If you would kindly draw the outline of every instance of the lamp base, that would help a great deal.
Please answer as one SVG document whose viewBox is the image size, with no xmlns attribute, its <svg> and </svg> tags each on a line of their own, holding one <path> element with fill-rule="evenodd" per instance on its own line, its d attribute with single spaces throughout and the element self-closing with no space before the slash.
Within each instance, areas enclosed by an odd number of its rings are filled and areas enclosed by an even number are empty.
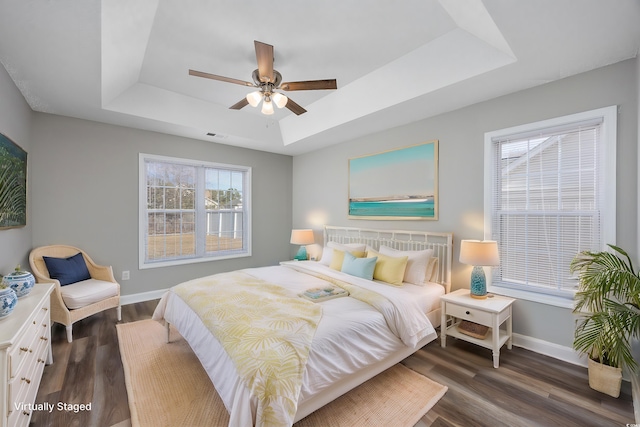
<svg viewBox="0 0 640 427">
<path fill-rule="evenodd" d="M 301 246 L 299 250 L 296 255 L 295 254 L 294 260 L 301 261 L 307 260 L 308 255 L 307 254 L 306 248 L 305 246 Z"/>
<path fill-rule="evenodd" d="M 470 291 L 470 297 L 478 299 L 487 299 L 486 280 L 484 270 L 482 266 L 474 266 L 471 274 Z"/>
</svg>

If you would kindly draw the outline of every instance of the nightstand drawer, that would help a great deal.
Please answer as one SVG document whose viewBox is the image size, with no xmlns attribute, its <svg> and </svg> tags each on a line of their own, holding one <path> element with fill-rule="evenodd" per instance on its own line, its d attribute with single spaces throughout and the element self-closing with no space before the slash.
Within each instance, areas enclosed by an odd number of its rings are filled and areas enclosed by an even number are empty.
<svg viewBox="0 0 640 427">
<path fill-rule="evenodd" d="M 446 314 L 453 316 L 457 318 L 488 326 L 492 326 L 492 314 L 488 312 L 477 309 L 465 307 L 449 303 L 446 303 Z"/>
</svg>

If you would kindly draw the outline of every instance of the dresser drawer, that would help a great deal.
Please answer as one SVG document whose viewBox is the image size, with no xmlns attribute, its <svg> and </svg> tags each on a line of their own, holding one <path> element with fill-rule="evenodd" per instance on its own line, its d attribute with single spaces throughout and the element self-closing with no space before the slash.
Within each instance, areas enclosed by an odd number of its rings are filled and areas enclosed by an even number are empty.
<svg viewBox="0 0 640 427">
<path fill-rule="evenodd" d="M 50 325 L 48 309 L 48 303 L 36 312 L 34 317 L 29 323 L 26 331 L 19 341 L 10 349 L 8 356 L 9 371 L 10 379 L 18 376 L 26 360 L 33 356 L 42 343 L 42 341 L 48 341 L 50 333 Z"/>
<path fill-rule="evenodd" d="M 28 402 L 32 404 L 35 402 L 41 379 L 43 374 L 44 368 L 44 363 L 36 363 L 30 371 L 29 374 L 31 381 L 28 385 L 26 392 L 25 398 L 24 402 Z M 26 420 L 27 422 L 25 426 L 29 424 L 32 414 L 26 415 L 23 411 L 23 417 L 22 421 Z"/>
<path fill-rule="evenodd" d="M 28 426 L 31 414 L 27 411 L 19 410 L 15 410 L 11 412 L 8 418 L 8 426 L 13 427 L 17 427 Z"/>
<path fill-rule="evenodd" d="M 27 402 L 27 391 L 33 384 L 37 389 L 39 382 L 42 368 L 38 367 L 38 361 L 43 359 L 39 355 L 47 350 L 46 343 L 44 346 L 41 344 L 42 340 L 39 339 L 32 344 L 33 351 L 28 352 L 23 356 L 23 360 L 14 377 L 9 380 L 9 394 L 10 402 Z"/>
<path fill-rule="evenodd" d="M 25 414 L 24 408 L 20 408 L 16 409 L 15 404 L 34 403 L 44 369 L 46 355 L 48 348 L 46 344 L 39 346 L 34 352 L 29 354 L 17 375 L 9 381 L 8 389 L 10 406 L 8 407 L 9 415 L 15 411 L 22 413 L 21 420 L 24 418 L 28 421 L 29 415 Z"/>
<path fill-rule="evenodd" d="M 27 379 L 27 375 L 25 372 L 25 377 L 16 377 L 12 379 L 9 383 L 8 389 L 10 406 L 8 407 L 9 415 L 13 412 L 22 412 L 22 408 L 15 409 L 14 403 L 22 404 L 22 403 L 26 402 L 26 397 L 28 393 L 28 389 L 30 385 L 31 379 Z"/>
<path fill-rule="evenodd" d="M 29 403 L 34 403 L 38 388 L 38 383 L 27 384 L 19 378 L 16 378 L 15 388 L 12 380 L 9 389 L 10 396 L 14 390 L 19 391 L 17 399 L 10 401 L 8 420 L 8 427 L 25 427 L 29 426 L 30 420 L 33 412 L 30 407 L 20 406 Z M 18 403 L 18 408 L 15 407 L 15 403 Z"/>
<path fill-rule="evenodd" d="M 36 339 L 37 343 L 34 344 L 34 353 L 29 357 L 33 357 L 34 361 L 29 359 L 28 364 L 35 363 L 39 364 L 44 365 L 48 356 L 50 343 L 51 331 L 49 327 L 46 327 L 39 331 Z"/>
<path fill-rule="evenodd" d="M 446 303 L 446 314 L 453 316 L 457 318 L 469 321 L 487 326 L 492 326 L 492 314 L 488 312 L 482 311 L 478 309 L 470 308 L 449 303 Z"/>
<path fill-rule="evenodd" d="M 18 375 L 29 356 L 33 354 L 35 348 L 39 343 L 37 339 L 38 329 L 35 322 L 30 322 L 26 332 L 16 344 L 10 350 L 8 355 L 9 373 L 11 379 Z"/>
</svg>

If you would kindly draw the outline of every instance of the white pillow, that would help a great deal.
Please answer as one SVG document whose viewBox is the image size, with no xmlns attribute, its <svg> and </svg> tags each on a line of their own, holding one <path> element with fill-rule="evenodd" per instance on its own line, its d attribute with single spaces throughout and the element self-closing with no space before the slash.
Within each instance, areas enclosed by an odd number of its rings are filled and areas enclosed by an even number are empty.
<svg viewBox="0 0 640 427">
<path fill-rule="evenodd" d="M 381 246 L 379 252 L 384 255 L 395 257 L 400 257 L 407 256 L 408 260 L 404 275 L 404 282 L 421 286 L 424 285 L 426 281 L 430 280 L 430 274 L 427 278 L 427 272 L 430 260 L 433 254 L 433 249 L 428 249 L 417 251 L 402 251 L 386 246 Z"/>
<path fill-rule="evenodd" d="M 429 262 L 427 268 L 425 279 L 426 282 L 438 282 L 439 276 L 439 270 L 438 266 L 439 264 L 439 260 L 437 257 L 433 257 L 428 260 L 430 261 Z"/>
<path fill-rule="evenodd" d="M 327 245 L 323 248 L 322 255 L 320 262 L 321 263 L 328 266 L 330 266 L 333 255 L 333 249 L 336 249 L 352 253 L 353 252 L 364 252 L 366 245 L 357 243 L 344 244 L 340 244 L 332 241 L 327 243 Z"/>
</svg>

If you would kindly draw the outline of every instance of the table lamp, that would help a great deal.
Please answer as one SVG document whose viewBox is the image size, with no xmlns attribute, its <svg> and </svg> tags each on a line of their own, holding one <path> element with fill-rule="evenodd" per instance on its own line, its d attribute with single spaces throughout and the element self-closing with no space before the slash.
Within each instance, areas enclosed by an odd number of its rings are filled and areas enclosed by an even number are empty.
<svg viewBox="0 0 640 427">
<path fill-rule="evenodd" d="M 307 253 L 305 245 L 314 244 L 314 239 L 313 230 L 309 229 L 292 229 L 290 243 L 297 245 L 301 245 L 299 250 L 294 258 L 296 260 L 307 260 Z"/>
<path fill-rule="evenodd" d="M 481 299 L 487 298 L 486 279 L 483 266 L 495 266 L 499 265 L 499 255 L 497 241 L 461 240 L 461 246 L 459 260 L 462 263 L 474 266 L 471 274 L 470 289 L 470 296 L 474 298 Z"/>
</svg>

